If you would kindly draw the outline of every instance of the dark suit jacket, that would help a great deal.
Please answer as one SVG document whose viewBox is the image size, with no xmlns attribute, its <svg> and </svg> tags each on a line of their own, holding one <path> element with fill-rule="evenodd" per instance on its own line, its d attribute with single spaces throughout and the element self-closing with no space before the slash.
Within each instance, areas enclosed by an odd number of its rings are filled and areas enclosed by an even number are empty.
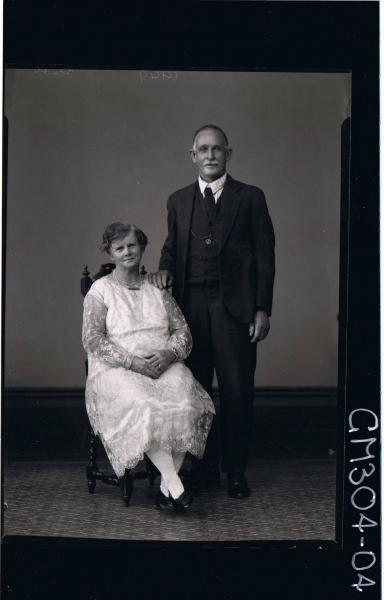
<svg viewBox="0 0 384 600">
<path fill-rule="evenodd" d="M 221 285 L 225 305 L 234 318 L 242 323 L 251 323 L 256 309 L 263 309 L 271 315 L 274 275 L 275 271 L 274 250 L 275 241 L 273 228 L 266 204 L 264 193 L 259 188 L 236 181 L 228 175 L 224 188 L 219 200 L 222 204 L 222 221 L 221 248 L 219 256 Z M 162 250 L 159 269 L 171 271 L 174 277 L 173 294 L 178 303 L 183 307 L 183 300 L 190 233 L 190 226 L 194 197 L 198 183 L 195 183 L 177 191 L 169 197 L 167 205 L 168 215 L 168 235 Z"/>
</svg>

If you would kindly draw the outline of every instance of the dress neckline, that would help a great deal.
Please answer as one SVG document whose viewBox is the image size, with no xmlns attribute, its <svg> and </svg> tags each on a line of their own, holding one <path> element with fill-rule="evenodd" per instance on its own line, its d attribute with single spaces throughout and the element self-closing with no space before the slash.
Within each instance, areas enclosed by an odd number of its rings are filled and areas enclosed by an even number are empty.
<svg viewBox="0 0 384 600">
<path fill-rule="evenodd" d="M 139 290 L 142 288 L 145 278 L 146 277 L 140 274 L 139 273 L 139 278 L 137 282 L 137 284 L 130 284 L 122 282 L 117 276 L 115 270 L 113 270 L 112 275 L 113 279 L 121 286 L 126 289 L 133 290 Z"/>
</svg>

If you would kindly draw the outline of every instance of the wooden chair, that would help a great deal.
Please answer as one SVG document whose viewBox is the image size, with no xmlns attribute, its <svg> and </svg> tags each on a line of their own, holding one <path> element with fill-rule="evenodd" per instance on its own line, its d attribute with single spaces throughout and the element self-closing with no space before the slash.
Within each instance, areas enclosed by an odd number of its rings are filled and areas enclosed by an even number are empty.
<svg viewBox="0 0 384 600">
<path fill-rule="evenodd" d="M 124 504 L 129 507 L 130 501 L 133 489 L 133 480 L 148 478 L 151 486 L 153 486 L 155 479 L 159 472 L 150 460 L 145 455 L 145 470 L 137 471 L 133 474 L 127 468 L 123 477 L 119 478 L 114 474 L 106 474 L 99 470 L 96 462 L 98 449 L 100 444 L 100 440 L 90 427 L 89 438 L 89 462 L 86 468 L 86 472 L 87 484 L 89 493 L 94 494 L 97 481 L 111 485 L 115 485 L 120 487 Z M 81 292 L 84 298 L 91 287 L 94 281 L 112 272 L 115 267 L 111 262 L 101 265 L 99 272 L 91 278 L 87 265 L 83 271 L 81 281 Z M 88 362 L 86 358 L 85 365 L 86 375 L 88 375 Z M 144 266 L 141 269 L 141 274 L 146 274 Z"/>
</svg>

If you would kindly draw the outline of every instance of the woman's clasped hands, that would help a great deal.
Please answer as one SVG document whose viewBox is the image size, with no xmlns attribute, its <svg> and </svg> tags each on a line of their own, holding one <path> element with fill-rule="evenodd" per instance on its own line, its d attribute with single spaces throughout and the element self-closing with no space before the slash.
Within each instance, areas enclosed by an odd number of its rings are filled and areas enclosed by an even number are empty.
<svg viewBox="0 0 384 600">
<path fill-rule="evenodd" d="M 130 369 L 133 371 L 145 376 L 155 379 L 159 378 L 169 367 L 175 360 L 176 356 L 172 350 L 165 349 L 163 350 L 157 350 L 143 357 L 135 356 L 132 361 Z"/>
</svg>

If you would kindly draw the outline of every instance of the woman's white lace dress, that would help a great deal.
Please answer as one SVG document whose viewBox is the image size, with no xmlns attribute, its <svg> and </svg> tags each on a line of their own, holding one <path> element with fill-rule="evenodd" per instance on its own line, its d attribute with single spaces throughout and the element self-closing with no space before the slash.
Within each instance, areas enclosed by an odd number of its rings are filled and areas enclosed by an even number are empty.
<svg viewBox="0 0 384 600">
<path fill-rule="evenodd" d="M 180 452 L 188 451 L 198 457 L 202 457 L 214 412 L 212 400 L 182 361 L 189 355 L 192 344 L 190 331 L 178 306 L 167 292 L 161 291 L 143 279 L 138 289 L 130 289 L 118 281 L 113 272 L 94 283 L 84 299 L 83 344 L 88 354 L 88 376 L 86 386 L 86 407 L 93 430 L 100 436 L 110 461 L 117 475 L 122 476 L 126 468 L 133 468 L 149 448 Z M 173 349 L 178 359 L 157 379 L 153 379 L 129 370 L 133 355 L 144 356 L 157 349 Z"/>
</svg>

